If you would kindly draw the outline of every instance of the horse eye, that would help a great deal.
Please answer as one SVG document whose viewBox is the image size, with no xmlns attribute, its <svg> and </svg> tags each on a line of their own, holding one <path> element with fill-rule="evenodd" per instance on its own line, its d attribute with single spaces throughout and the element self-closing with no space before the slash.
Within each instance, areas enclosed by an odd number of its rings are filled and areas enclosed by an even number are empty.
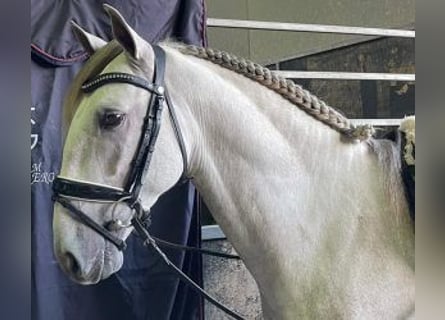
<svg viewBox="0 0 445 320">
<path fill-rule="evenodd" d="M 113 111 L 109 111 L 104 113 L 103 113 L 100 118 L 100 126 L 105 129 L 110 129 L 118 127 L 125 119 L 125 114 L 120 112 Z"/>
</svg>

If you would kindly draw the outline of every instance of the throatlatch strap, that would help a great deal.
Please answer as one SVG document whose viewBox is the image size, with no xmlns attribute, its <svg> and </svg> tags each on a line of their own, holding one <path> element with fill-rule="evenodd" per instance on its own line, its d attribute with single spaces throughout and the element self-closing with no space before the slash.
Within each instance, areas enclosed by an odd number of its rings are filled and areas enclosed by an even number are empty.
<svg viewBox="0 0 445 320">
<path fill-rule="evenodd" d="M 177 139 L 180 150 L 182 156 L 183 164 L 183 170 L 180 178 L 179 181 L 183 181 L 187 179 L 186 175 L 186 171 L 188 166 L 187 155 L 184 139 L 182 133 L 176 114 L 175 110 L 174 110 L 168 90 L 165 90 L 166 103 L 169 110 L 170 119 L 173 127 L 176 138 Z"/>
</svg>

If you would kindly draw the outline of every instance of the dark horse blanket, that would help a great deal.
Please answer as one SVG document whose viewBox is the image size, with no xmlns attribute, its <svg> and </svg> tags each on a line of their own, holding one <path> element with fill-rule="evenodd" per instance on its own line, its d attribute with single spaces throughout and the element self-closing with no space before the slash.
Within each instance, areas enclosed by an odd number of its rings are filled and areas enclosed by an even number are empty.
<svg viewBox="0 0 445 320">
<path fill-rule="evenodd" d="M 62 144 L 61 119 L 63 98 L 71 81 L 88 56 L 75 39 L 68 22 L 72 19 L 89 31 L 107 40 L 111 39 L 111 29 L 100 1 L 32 0 L 31 24 L 32 28 L 31 65 L 32 102 L 31 109 L 31 136 L 32 234 L 32 286 L 33 320 L 55 320 L 156 319 L 196 319 L 202 311 L 201 301 L 173 276 L 158 258 L 141 246 L 138 240 L 130 237 L 124 265 L 120 272 L 97 285 L 85 287 L 73 283 L 61 272 L 53 254 L 52 245 L 52 217 L 51 184 L 59 168 Z M 108 0 L 107 2 L 118 9 L 137 32 L 153 43 L 169 36 L 186 43 L 206 46 L 204 0 L 152 0 L 138 1 Z M 154 209 L 152 232 L 161 238 L 182 244 L 199 245 L 200 228 L 194 205 L 194 189 L 189 183 L 179 187 L 161 199 Z M 166 250 L 171 259 L 200 283 L 200 258 L 174 251 Z"/>
</svg>

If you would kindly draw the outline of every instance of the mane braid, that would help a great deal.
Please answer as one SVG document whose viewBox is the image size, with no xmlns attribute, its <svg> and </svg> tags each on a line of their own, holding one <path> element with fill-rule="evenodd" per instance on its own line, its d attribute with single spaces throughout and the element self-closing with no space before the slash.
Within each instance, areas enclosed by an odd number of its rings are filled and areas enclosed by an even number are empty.
<svg viewBox="0 0 445 320">
<path fill-rule="evenodd" d="M 270 70 L 258 64 L 242 58 L 239 58 L 226 52 L 213 49 L 189 45 L 176 47 L 182 53 L 204 59 L 252 79 L 258 82 L 264 86 L 276 92 L 297 106 L 302 110 L 316 119 L 326 124 L 335 130 L 348 137 L 362 141 L 367 140 L 374 134 L 375 130 L 371 125 L 366 125 L 354 126 L 349 119 L 344 116 L 308 91 L 291 81 L 275 74 Z"/>
</svg>

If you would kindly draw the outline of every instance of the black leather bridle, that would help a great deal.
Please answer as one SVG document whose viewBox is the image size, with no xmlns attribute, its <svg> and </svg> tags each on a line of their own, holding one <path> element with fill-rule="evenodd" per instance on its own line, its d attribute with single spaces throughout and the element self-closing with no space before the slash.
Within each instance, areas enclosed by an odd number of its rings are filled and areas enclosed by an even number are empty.
<svg viewBox="0 0 445 320">
<path fill-rule="evenodd" d="M 120 252 L 126 248 L 125 241 L 116 236 L 113 232 L 128 227 L 133 226 L 136 231 L 144 240 L 145 245 L 151 245 L 170 268 L 184 281 L 210 302 L 236 319 L 244 320 L 244 318 L 220 303 L 206 292 L 174 265 L 157 245 L 157 241 L 161 244 L 166 246 L 229 258 L 240 259 L 236 256 L 188 247 L 170 243 L 151 236 L 145 226 L 150 217 L 150 212 L 142 207 L 140 195 L 150 164 L 159 132 L 164 101 L 167 105 L 174 131 L 183 158 L 183 172 L 180 181 L 184 179 L 187 166 L 187 156 L 184 141 L 174 109 L 164 84 L 165 62 L 165 52 L 160 46 L 152 46 L 155 54 L 154 79 L 152 84 L 143 78 L 128 73 L 105 73 L 97 76 L 83 84 L 81 88 L 84 92 L 89 93 L 102 86 L 112 83 L 126 83 L 149 91 L 151 95 L 144 120 L 142 131 L 135 156 L 132 161 L 129 175 L 123 189 L 99 184 L 87 181 L 82 181 L 61 176 L 57 176 L 53 183 L 53 199 L 67 209 L 68 213 L 75 219 L 88 226 L 113 244 Z M 104 203 L 125 203 L 131 210 L 135 212 L 131 220 L 131 224 L 125 225 L 119 220 L 114 219 L 104 225 L 99 224 L 71 203 L 71 200 L 90 201 Z"/>
</svg>

